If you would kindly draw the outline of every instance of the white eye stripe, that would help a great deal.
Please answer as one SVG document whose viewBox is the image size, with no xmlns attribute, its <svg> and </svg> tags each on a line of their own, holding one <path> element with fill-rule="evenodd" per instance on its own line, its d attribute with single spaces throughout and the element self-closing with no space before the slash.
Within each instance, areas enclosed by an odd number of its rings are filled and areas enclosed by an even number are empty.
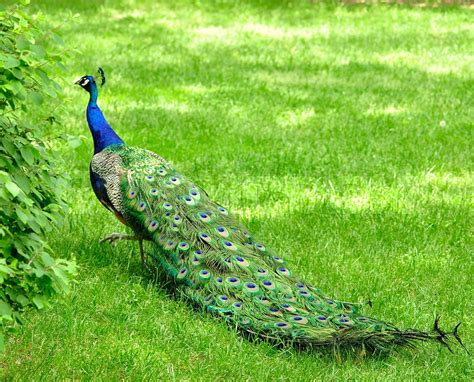
<svg viewBox="0 0 474 382">
<path fill-rule="evenodd" d="M 82 83 L 82 85 L 86 85 L 90 82 L 89 79 L 86 78 Z"/>
</svg>

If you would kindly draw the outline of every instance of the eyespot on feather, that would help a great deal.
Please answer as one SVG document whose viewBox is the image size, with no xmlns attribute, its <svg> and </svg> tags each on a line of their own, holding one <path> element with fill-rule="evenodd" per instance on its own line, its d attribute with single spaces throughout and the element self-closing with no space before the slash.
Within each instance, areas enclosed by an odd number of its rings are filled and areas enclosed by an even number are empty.
<svg viewBox="0 0 474 382">
<path fill-rule="evenodd" d="M 262 304 L 266 306 L 272 305 L 271 304 L 270 300 L 266 297 L 261 297 L 257 299 L 259 300 L 258 301 Z"/>
<path fill-rule="evenodd" d="M 175 248 L 176 247 L 176 243 L 172 240 L 168 240 L 170 241 L 167 241 L 164 247 L 165 250 L 171 250 Z"/>
<path fill-rule="evenodd" d="M 203 232 L 202 231 L 199 235 L 199 238 L 203 241 L 207 243 L 210 243 L 212 240 L 212 238 L 207 234 Z"/>
<path fill-rule="evenodd" d="M 241 281 L 237 277 L 231 276 L 226 278 L 226 285 L 230 286 L 231 287 L 239 287 L 241 285 Z"/>
<path fill-rule="evenodd" d="M 152 220 L 149 224 L 147 228 L 151 232 L 155 231 L 158 227 L 158 222 L 156 220 Z"/>
<path fill-rule="evenodd" d="M 137 195 L 137 191 L 135 190 L 130 190 L 127 195 L 128 198 L 131 199 L 135 198 Z"/>
<path fill-rule="evenodd" d="M 229 237 L 229 233 L 227 229 L 225 227 L 221 226 L 217 226 L 215 229 L 217 233 L 221 236 L 225 238 Z"/>
<path fill-rule="evenodd" d="M 178 280 L 183 279 L 186 275 L 188 271 L 187 272 L 187 268 L 181 268 L 178 272 L 177 276 L 176 277 Z"/>
<path fill-rule="evenodd" d="M 268 270 L 262 268 L 258 268 L 257 271 L 256 275 L 260 278 L 264 278 L 264 277 L 268 276 Z"/>
<path fill-rule="evenodd" d="M 190 195 L 186 195 L 182 198 L 186 204 L 190 206 L 194 206 L 196 204 L 196 200 L 189 196 Z"/>
<path fill-rule="evenodd" d="M 198 212 L 198 217 L 201 221 L 206 223 L 210 222 L 211 218 L 210 218 L 209 214 L 208 214 L 204 212 L 200 212 L 199 214 Z"/>
<path fill-rule="evenodd" d="M 259 292 L 259 288 L 255 283 L 251 282 L 248 282 L 244 284 L 244 290 L 246 293 L 249 296 L 257 294 Z"/>
<path fill-rule="evenodd" d="M 295 317 L 291 317 L 290 320 L 293 324 L 294 323 L 301 325 L 304 325 L 308 323 L 308 319 L 304 317 L 300 316 L 293 316 Z"/>
<path fill-rule="evenodd" d="M 175 176 L 171 176 L 173 177 L 170 177 L 169 181 L 173 184 L 175 185 L 179 185 L 181 183 L 179 178 Z"/>
<path fill-rule="evenodd" d="M 188 243 L 184 242 L 180 242 L 178 246 L 179 250 L 181 251 L 185 251 L 189 250 L 190 247 Z"/>
<path fill-rule="evenodd" d="M 222 207 L 218 207 L 218 211 L 223 215 L 228 215 L 228 211 L 224 208 Z"/>
<path fill-rule="evenodd" d="M 236 251 L 237 249 L 237 247 L 231 242 L 227 240 L 223 240 L 222 242 L 223 248 L 224 248 L 231 251 Z"/>
<path fill-rule="evenodd" d="M 240 256 L 235 256 L 233 259 L 235 263 L 241 267 L 243 267 L 245 268 L 249 266 L 249 264 L 247 260 Z"/>
<path fill-rule="evenodd" d="M 276 272 L 281 275 L 284 276 L 290 276 L 290 272 L 287 268 L 283 267 L 278 267 L 280 268 L 277 268 Z"/>
<path fill-rule="evenodd" d="M 199 276 L 198 276 L 200 280 L 205 281 L 209 280 L 211 276 L 211 274 L 208 270 L 204 269 L 199 272 Z"/>
<path fill-rule="evenodd" d="M 264 280 L 262 283 L 263 286 L 268 290 L 275 290 L 276 286 L 275 285 L 272 281 L 268 280 Z"/>
<path fill-rule="evenodd" d="M 190 196 L 194 198 L 196 201 L 200 200 L 200 194 L 199 190 L 195 188 L 191 188 L 189 191 Z"/>
</svg>

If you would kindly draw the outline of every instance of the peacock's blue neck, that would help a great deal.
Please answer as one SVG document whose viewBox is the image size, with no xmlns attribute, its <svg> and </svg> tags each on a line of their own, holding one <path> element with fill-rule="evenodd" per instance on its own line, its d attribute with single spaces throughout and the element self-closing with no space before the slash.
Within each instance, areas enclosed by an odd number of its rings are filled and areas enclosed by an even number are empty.
<svg viewBox="0 0 474 382">
<path fill-rule="evenodd" d="M 115 132 L 107 122 L 105 118 L 97 104 L 98 90 L 96 85 L 92 83 L 89 102 L 87 108 L 87 119 L 94 143 L 94 154 L 98 153 L 108 146 L 115 144 L 125 144 L 122 140 Z"/>
</svg>

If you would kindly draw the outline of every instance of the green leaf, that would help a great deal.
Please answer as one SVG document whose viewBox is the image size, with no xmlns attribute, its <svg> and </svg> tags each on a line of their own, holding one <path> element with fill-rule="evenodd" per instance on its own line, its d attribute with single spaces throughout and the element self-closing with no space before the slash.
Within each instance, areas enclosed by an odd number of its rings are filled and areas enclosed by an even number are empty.
<svg viewBox="0 0 474 382">
<path fill-rule="evenodd" d="M 16 41 L 16 45 L 17 49 L 22 50 L 26 50 L 30 45 L 30 44 L 23 36 L 19 36 Z"/>
<path fill-rule="evenodd" d="M 68 287 L 69 282 L 69 278 L 63 270 L 62 270 L 58 267 L 54 267 L 53 270 L 56 276 L 57 276 L 56 280 L 58 284 L 56 286 L 60 287 L 63 292 L 69 292 L 69 285 Z"/>
<path fill-rule="evenodd" d="M 11 316 L 12 312 L 12 310 L 9 304 L 6 302 L 2 300 L 0 300 L 0 317 Z"/>
<path fill-rule="evenodd" d="M 20 81 L 14 80 L 16 81 L 11 81 L 8 83 L 8 87 L 12 90 L 13 90 L 14 94 L 18 96 L 23 94 L 24 92 L 25 94 L 25 89 L 21 81 Z"/>
<path fill-rule="evenodd" d="M 46 302 L 43 296 L 36 296 L 32 298 L 33 303 L 35 304 L 38 309 L 42 309 L 46 306 Z"/>
<path fill-rule="evenodd" d="M 44 252 L 43 252 L 41 256 L 42 259 L 45 266 L 46 265 L 48 267 L 54 266 L 55 265 L 55 261 L 54 260 L 48 253 Z"/>
<path fill-rule="evenodd" d="M 18 196 L 20 194 L 21 190 L 16 184 L 10 181 L 8 181 L 5 185 L 6 188 L 12 195 L 14 197 Z"/>
<path fill-rule="evenodd" d="M 13 99 L 11 98 L 10 97 L 7 101 L 8 105 L 10 106 L 12 110 L 16 110 L 16 105 Z"/>
<path fill-rule="evenodd" d="M 40 92 L 33 91 L 29 93 L 30 97 L 30 98 L 33 102 L 35 104 L 38 106 L 39 106 L 43 103 L 43 99 L 44 99 Z"/>
<path fill-rule="evenodd" d="M 30 302 L 28 298 L 24 295 L 20 294 L 22 295 L 18 295 L 16 300 L 17 300 L 18 304 L 19 303 L 23 306 L 27 306 Z"/>
<path fill-rule="evenodd" d="M 21 173 L 19 174 L 15 174 L 15 176 L 13 178 L 14 181 L 27 195 L 30 191 L 30 182 L 27 176 Z M 32 182 L 34 182 L 34 179 L 31 179 Z"/>
<path fill-rule="evenodd" d="M 43 268 L 42 268 L 37 267 L 33 269 L 33 273 L 37 276 L 36 277 L 40 278 L 45 275 L 45 272 Z"/>
<path fill-rule="evenodd" d="M 37 59 L 43 59 L 45 55 L 45 51 L 43 47 L 39 45 L 31 45 L 30 47 L 30 51 L 33 52 Z"/>
<path fill-rule="evenodd" d="M 24 76 L 23 72 L 19 69 L 15 67 L 16 68 L 11 68 L 10 71 L 17 79 L 21 80 L 25 77 Z"/>
<path fill-rule="evenodd" d="M 45 72 L 41 69 L 37 69 L 36 72 L 36 73 L 40 78 L 42 82 L 43 86 L 49 86 L 51 80 Z"/>
<path fill-rule="evenodd" d="M 7 139 L 6 138 L 2 140 L 2 144 L 3 146 L 10 155 L 13 156 L 16 154 L 16 149 L 14 145 Z"/>
<path fill-rule="evenodd" d="M 0 265 L 0 272 L 2 272 L 8 275 L 12 273 L 12 269 L 9 267 L 5 265 L 1 264 Z"/>
<path fill-rule="evenodd" d="M 18 205 L 15 209 L 15 211 L 17 215 L 20 220 L 21 221 L 25 224 L 27 224 L 29 220 L 29 216 L 25 214 L 19 206 Z"/>
<path fill-rule="evenodd" d="M 32 165 L 34 162 L 34 160 L 33 155 L 31 151 L 27 146 L 23 146 L 20 150 L 22 156 L 28 165 Z"/>
<path fill-rule="evenodd" d="M 10 56 L 8 56 L 4 62 L 4 65 L 3 65 L 5 69 L 8 69 L 16 67 L 20 65 L 20 61 L 14 57 Z"/>
</svg>

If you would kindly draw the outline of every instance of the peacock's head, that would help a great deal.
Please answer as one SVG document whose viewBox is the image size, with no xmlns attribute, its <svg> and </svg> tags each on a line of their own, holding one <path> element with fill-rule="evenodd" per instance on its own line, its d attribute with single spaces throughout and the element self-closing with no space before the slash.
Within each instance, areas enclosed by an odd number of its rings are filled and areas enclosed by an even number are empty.
<svg viewBox="0 0 474 382">
<path fill-rule="evenodd" d="M 74 83 L 80 86 L 88 92 L 90 93 L 92 86 L 95 85 L 95 80 L 93 76 L 89 75 L 85 75 Z"/>
<path fill-rule="evenodd" d="M 88 92 L 90 93 L 92 88 L 96 86 L 96 82 L 93 76 L 89 75 L 84 75 L 78 80 L 74 83 L 80 86 Z M 98 71 L 101 81 L 100 85 L 103 86 L 105 83 L 105 74 L 102 68 L 99 68 Z"/>
</svg>

